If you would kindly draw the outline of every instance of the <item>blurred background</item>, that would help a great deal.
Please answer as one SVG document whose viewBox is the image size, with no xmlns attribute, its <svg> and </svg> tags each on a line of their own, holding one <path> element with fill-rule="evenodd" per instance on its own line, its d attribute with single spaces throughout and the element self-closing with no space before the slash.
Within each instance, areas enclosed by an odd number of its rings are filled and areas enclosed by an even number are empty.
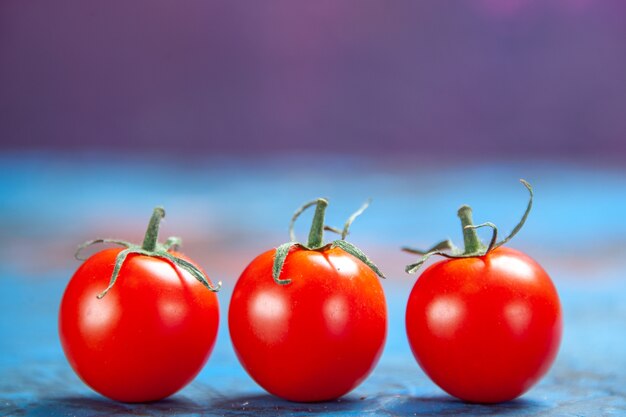
<svg viewBox="0 0 626 417">
<path fill-rule="evenodd" d="M 328 222 L 338 226 L 370 196 L 374 203 L 353 225 L 350 240 L 367 252 L 387 274 L 390 326 L 386 351 L 376 372 L 353 394 L 364 401 L 312 409 L 316 412 L 393 413 L 397 415 L 443 411 L 484 414 L 487 410 L 449 401 L 423 374 L 411 356 L 404 334 L 404 305 L 415 279 L 402 271 L 414 258 L 397 250 L 401 245 L 426 246 L 447 237 L 462 242 L 455 209 L 464 202 L 474 206 L 476 222 L 493 221 L 506 233 L 519 221 L 528 197 L 518 178 L 525 178 L 536 187 L 535 207 L 526 226 L 510 245 L 528 252 L 550 272 L 563 299 L 565 332 L 560 355 L 548 377 L 521 402 L 503 406 L 509 415 L 626 412 L 626 276 L 626 168 L 626 1 L 612 0 L 325 1 L 312 2 L 270 1 L 29 1 L 5 0 L 0 3 L 0 232 L 4 245 L 0 258 L 0 375 L 0 415 L 117 415 L 139 411 L 102 400 L 79 381 L 66 363 L 57 338 L 56 315 L 64 287 L 79 263 L 72 258 L 76 244 L 100 236 L 140 241 L 153 206 L 164 205 L 169 213 L 161 233 L 183 237 L 183 250 L 225 286 L 220 298 L 223 319 L 234 282 L 247 263 L 256 255 L 287 240 L 287 226 L 294 209 L 317 196 L 329 196 Z M 224 319 L 215 352 L 197 380 L 176 396 L 182 416 L 212 407 L 223 413 L 240 412 L 244 401 L 255 412 L 273 406 L 295 414 L 294 406 L 268 398 L 241 370 L 231 350 Z M 310 217 L 303 216 L 296 230 L 304 239 Z M 149 409 L 165 413 L 168 404 Z"/>
<path fill-rule="evenodd" d="M 318 2 L 140 1 L 87 2 L 72 0 L 55 2 L 3 1 L 0 16 L 1 142 L 5 149 L 20 150 L 143 152 L 148 149 L 184 157 L 199 153 L 247 155 L 296 151 L 338 154 L 460 156 L 579 158 L 591 162 L 625 153 L 626 59 L 626 3 L 619 0 L 472 0 L 460 3 L 429 1 L 322 1 Z"/>
</svg>

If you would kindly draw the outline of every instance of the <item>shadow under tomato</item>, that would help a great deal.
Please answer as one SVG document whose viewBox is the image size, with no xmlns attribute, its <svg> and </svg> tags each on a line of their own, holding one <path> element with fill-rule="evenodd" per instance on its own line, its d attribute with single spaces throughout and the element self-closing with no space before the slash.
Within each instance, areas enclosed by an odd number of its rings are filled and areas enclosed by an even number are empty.
<svg viewBox="0 0 626 417">
<path fill-rule="evenodd" d="M 149 403 L 122 403 L 95 396 L 93 397 L 63 397 L 42 399 L 25 407 L 22 411 L 27 416 L 45 417 L 54 416 L 96 417 L 105 416 L 130 416 L 137 415 L 144 416 L 148 415 L 152 416 L 200 415 L 205 415 L 210 408 L 205 404 L 197 403 L 186 398 L 171 398 Z"/>
<path fill-rule="evenodd" d="M 59 397 L 42 399 L 21 409 L 21 415 L 40 417 L 59 416 L 91 417 L 110 416 L 173 416 L 200 415 L 204 416 L 217 415 L 223 416 L 252 415 L 259 417 L 293 413 L 302 414 L 332 414 L 370 409 L 374 399 L 349 396 L 328 402 L 310 403 L 301 403 L 291 402 L 266 394 L 254 394 L 229 397 L 205 397 L 195 401 L 180 395 L 159 401 L 147 403 L 120 403 L 96 395 L 82 397 Z"/>
<path fill-rule="evenodd" d="M 438 396 L 429 396 L 421 397 L 403 396 L 397 397 L 386 403 L 384 410 L 398 416 L 408 416 L 455 415 L 472 416 L 507 415 L 511 416 L 522 415 L 528 415 L 529 412 L 537 412 L 549 408 L 539 402 L 522 398 L 516 399 L 512 401 L 496 404 L 479 404 L 467 403 L 452 397 L 444 395 Z"/>
<path fill-rule="evenodd" d="M 211 402 L 212 410 L 215 414 L 236 415 L 248 414 L 260 416 L 267 415 L 275 415 L 288 413 L 309 414 L 322 414 L 326 413 L 331 415 L 337 413 L 352 412 L 371 408 L 373 399 L 363 397 L 347 396 L 332 401 L 309 403 L 290 402 L 268 394 L 230 397 L 226 397 Z"/>
<path fill-rule="evenodd" d="M 369 397 L 359 397 L 351 395 L 332 401 L 313 403 L 301 403 L 291 402 L 266 394 L 210 397 L 199 398 L 196 402 L 184 396 L 178 396 L 156 402 L 130 404 L 115 402 L 99 396 L 73 397 L 62 397 L 42 399 L 23 408 L 17 415 L 23 415 L 39 417 L 60 416 L 90 417 L 113 416 L 179 416 L 198 415 L 207 416 L 214 415 L 225 416 L 252 415 L 259 417 L 284 414 L 313 415 L 319 414 L 336 415 L 350 414 L 363 415 L 386 413 L 398 416 L 429 416 L 434 415 L 453 416 L 476 416 L 503 415 L 512 416 L 533 414 L 549 407 L 542 403 L 526 399 L 519 399 L 505 403 L 492 405 L 470 404 L 445 395 L 438 396 L 418 397 L 399 395 L 384 395 Z"/>
</svg>

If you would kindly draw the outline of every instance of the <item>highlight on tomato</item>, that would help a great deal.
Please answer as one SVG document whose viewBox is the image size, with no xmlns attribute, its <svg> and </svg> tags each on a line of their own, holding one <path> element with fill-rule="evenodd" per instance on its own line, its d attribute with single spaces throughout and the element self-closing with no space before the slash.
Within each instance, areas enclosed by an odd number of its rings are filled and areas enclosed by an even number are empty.
<svg viewBox="0 0 626 417">
<path fill-rule="evenodd" d="M 437 255 L 447 258 L 432 265 L 421 274 L 410 294 L 406 311 L 406 331 L 412 351 L 422 369 L 438 386 L 451 395 L 468 402 L 485 403 L 497 403 L 511 400 L 525 393 L 547 372 L 556 357 L 562 334 L 562 314 L 558 294 L 549 276 L 540 265 L 526 254 L 503 246 L 522 228 L 532 207 L 533 189 L 526 181 L 520 180 L 530 193 L 529 203 L 521 220 L 508 237 L 498 242 L 497 227 L 491 222 L 473 225 L 471 207 L 463 206 L 457 211 L 463 227 L 465 250 L 456 249 L 450 241 L 441 242 L 426 252 L 404 247 L 407 252 L 423 255 L 419 262 L 406 266 L 407 273 L 415 273 L 430 256 Z M 492 228 L 492 236 L 488 245 L 482 244 L 475 230 L 482 227 Z"/>
<path fill-rule="evenodd" d="M 73 275 L 64 293 L 59 312 L 59 333 L 62 346 L 69 363 L 81 379 L 95 391 L 114 400 L 125 402 L 142 402 L 155 401 L 170 396 L 188 384 L 198 373 L 207 361 L 215 343 L 219 319 L 217 293 L 221 285 L 213 286 L 204 272 L 191 260 L 178 252 L 182 240 L 173 236 L 162 243 L 158 242 L 159 225 L 166 212 L 159 206 L 153 212 L 143 243 L 139 245 L 116 239 L 100 239 L 89 241 L 79 246 L 76 257 L 85 261 Z M 123 246 L 102 250 L 85 260 L 78 257 L 85 247 L 98 243 L 108 243 Z"/>
<path fill-rule="evenodd" d="M 350 217 L 342 231 L 323 225 L 328 201 L 320 198 L 305 205 L 294 213 L 290 226 L 291 241 L 261 254 L 248 265 L 236 283 L 229 308 L 229 328 L 234 350 L 243 367 L 258 384 L 270 393 L 284 399 L 300 402 L 314 402 L 330 400 L 343 396 L 362 382 L 374 368 L 382 352 L 386 336 L 387 315 L 385 297 L 378 277 L 384 278 L 383 274 L 361 250 L 345 240 L 353 220 L 364 211 L 368 203 Z M 316 208 L 307 244 L 298 243 L 293 232 L 294 222 L 303 211 L 312 206 Z M 325 245 L 322 239 L 324 229 L 341 233 L 341 238 Z"/>
</svg>

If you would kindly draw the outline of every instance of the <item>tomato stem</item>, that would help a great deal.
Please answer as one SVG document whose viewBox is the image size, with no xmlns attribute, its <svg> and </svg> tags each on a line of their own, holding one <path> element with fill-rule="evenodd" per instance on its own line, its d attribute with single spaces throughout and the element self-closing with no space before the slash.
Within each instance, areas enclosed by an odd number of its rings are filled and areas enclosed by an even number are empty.
<svg viewBox="0 0 626 417">
<path fill-rule="evenodd" d="M 86 260 L 80 257 L 80 252 L 87 247 L 100 243 L 111 243 L 123 246 L 125 249 L 119 252 L 116 258 L 113 271 L 107 288 L 101 293 L 97 295 L 98 300 L 102 298 L 112 289 L 116 282 L 128 255 L 133 254 L 157 258 L 161 258 L 169 262 L 175 267 L 179 267 L 187 271 L 203 285 L 212 292 L 217 292 L 221 287 L 221 280 L 215 286 L 210 283 L 205 273 L 192 263 L 175 255 L 169 250 L 177 250 L 181 243 L 181 239 L 177 237 L 169 237 L 164 244 L 158 243 L 158 238 L 160 223 L 165 215 L 165 210 L 161 207 L 156 207 L 153 212 L 141 247 L 132 243 L 116 239 L 97 239 L 88 241 L 80 245 L 76 252 L 75 257 L 80 260 Z"/>
<path fill-rule="evenodd" d="M 316 202 L 316 208 L 309 233 L 307 246 L 312 249 L 315 249 L 323 246 L 323 236 L 324 228 L 325 212 L 328 205 L 328 201 L 323 198 L 319 198 Z"/>
<path fill-rule="evenodd" d="M 441 242 L 430 249 L 426 251 L 404 247 L 403 250 L 415 254 L 422 255 L 421 259 L 415 263 L 407 265 L 405 269 L 407 273 L 414 273 L 423 265 L 426 260 L 435 255 L 441 256 L 452 259 L 475 257 L 485 256 L 491 251 L 505 244 L 513 238 L 521 229 L 525 223 L 533 205 L 533 199 L 534 193 L 530 184 L 523 179 L 519 179 L 529 193 L 529 200 L 525 211 L 521 219 L 510 234 L 504 239 L 498 242 L 498 230 L 494 223 L 487 222 L 477 225 L 473 225 L 472 214 L 472 210 L 467 204 L 458 209 L 458 215 L 461 221 L 463 227 L 464 243 L 465 246 L 464 251 L 458 249 L 449 241 Z M 492 236 L 488 246 L 483 245 L 478 236 L 476 229 L 489 226 L 492 230 Z"/>
<path fill-rule="evenodd" d="M 160 225 L 161 220 L 165 217 L 165 211 L 163 207 L 156 207 L 153 212 L 147 229 L 145 235 L 143 243 L 141 248 L 146 251 L 151 252 L 155 252 L 157 244 Z"/>
<path fill-rule="evenodd" d="M 483 245 L 479 238 L 476 230 L 473 226 L 472 211 L 471 207 L 464 205 L 459 208 L 457 214 L 461 221 L 463 227 L 464 247 L 464 254 L 474 254 L 478 252 L 483 246 Z"/>
<path fill-rule="evenodd" d="M 280 279 L 281 272 L 292 247 L 298 247 L 305 250 L 324 250 L 337 247 L 361 261 L 380 277 L 385 278 L 377 266 L 359 249 L 351 243 L 344 240 L 349 233 L 349 229 L 353 221 L 368 207 L 370 200 L 367 201 L 362 207 L 349 217 L 345 224 L 344 229 L 340 230 L 324 225 L 325 216 L 325 212 L 329 202 L 323 198 L 319 198 L 305 204 L 297 210 L 292 217 L 289 227 L 290 242 L 285 243 L 277 247 L 275 252 L 272 270 L 272 277 L 277 284 L 284 285 L 291 283 L 291 279 Z M 313 218 L 306 246 L 297 242 L 294 231 L 294 224 L 298 217 L 307 209 L 315 205 L 316 209 Z M 336 240 L 325 246 L 323 242 L 323 233 L 326 229 L 341 234 L 341 239 Z"/>
</svg>

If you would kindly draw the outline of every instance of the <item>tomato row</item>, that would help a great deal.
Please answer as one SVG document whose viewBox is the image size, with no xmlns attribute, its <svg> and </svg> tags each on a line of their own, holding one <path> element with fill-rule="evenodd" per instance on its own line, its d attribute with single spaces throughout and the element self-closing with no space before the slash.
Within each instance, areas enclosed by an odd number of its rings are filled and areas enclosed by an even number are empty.
<svg viewBox="0 0 626 417">
<path fill-rule="evenodd" d="M 367 203 L 348 219 L 343 230 L 330 229 L 323 221 L 328 202 L 321 198 L 304 205 L 294 215 L 290 225 L 291 241 L 259 255 L 245 268 L 234 288 L 228 314 L 230 335 L 236 355 L 248 374 L 269 393 L 291 401 L 307 402 L 331 400 L 344 395 L 361 383 L 374 368 L 383 350 L 387 328 L 386 300 L 379 278 L 385 278 L 378 268 L 362 251 L 346 240 L 352 221 L 366 209 Z M 421 255 L 419 261 L 406 267 L 409 273 L 415 272 L 430 256 L 439 255 L 445 258 L 424 270 L 410 294 L 406 310 L 406 333 L 416 360 L 428 376 L 443 390 L 465 401 L 485 403 L 508 401 L 524 393 L 546 373 L 557 353 L 562 331 L 562 315 L 558 295 L 550 278 L 538 263 L 523 253 L 501 246 L 520 230 L 532 206 L 533 191 L 529 184 L 522 180 L 530 194 L 529 204 L 519 224 L 508 237 L 498 242 L 497 229 L 492 223 L 473 225 L 471 208 L 464 206 L 458 212 L 463 228 L 465 249 L 458 249 L 446 240 L 426 251 L 404 248 L 407 252 Z M 155 401 L 171 395 L 189 383 L 204 366 L 215 344 L 219 321 L 217 293 L 221 284 L 214 285 L 199 266 L 179 252 L 180 238 L 158 242 L 159 225 L 166 212 L 161 208 L 155 208 L 142 245 L 101 238 L 81 245 L 76 257 L 85 247 L 98 243 L 116 244 L 122 247 L 103 250 L 87 258 L 72 277 L 62 299 L 59 317 L 59 336 L 68 361 L 80 378 L 95 391 L 112 399 L 125 402 Z M 316 209 L 306 244 L 296 242 L 292 226 L 301 213 L 312 206 Z M 493 234 L 488 246 L 482 243 L 475 232 L 478 227 L 491 227 Z M 323 241 L 324 230 L 333 230 L 342 236 L 328 244 Z"/>
</svg>

